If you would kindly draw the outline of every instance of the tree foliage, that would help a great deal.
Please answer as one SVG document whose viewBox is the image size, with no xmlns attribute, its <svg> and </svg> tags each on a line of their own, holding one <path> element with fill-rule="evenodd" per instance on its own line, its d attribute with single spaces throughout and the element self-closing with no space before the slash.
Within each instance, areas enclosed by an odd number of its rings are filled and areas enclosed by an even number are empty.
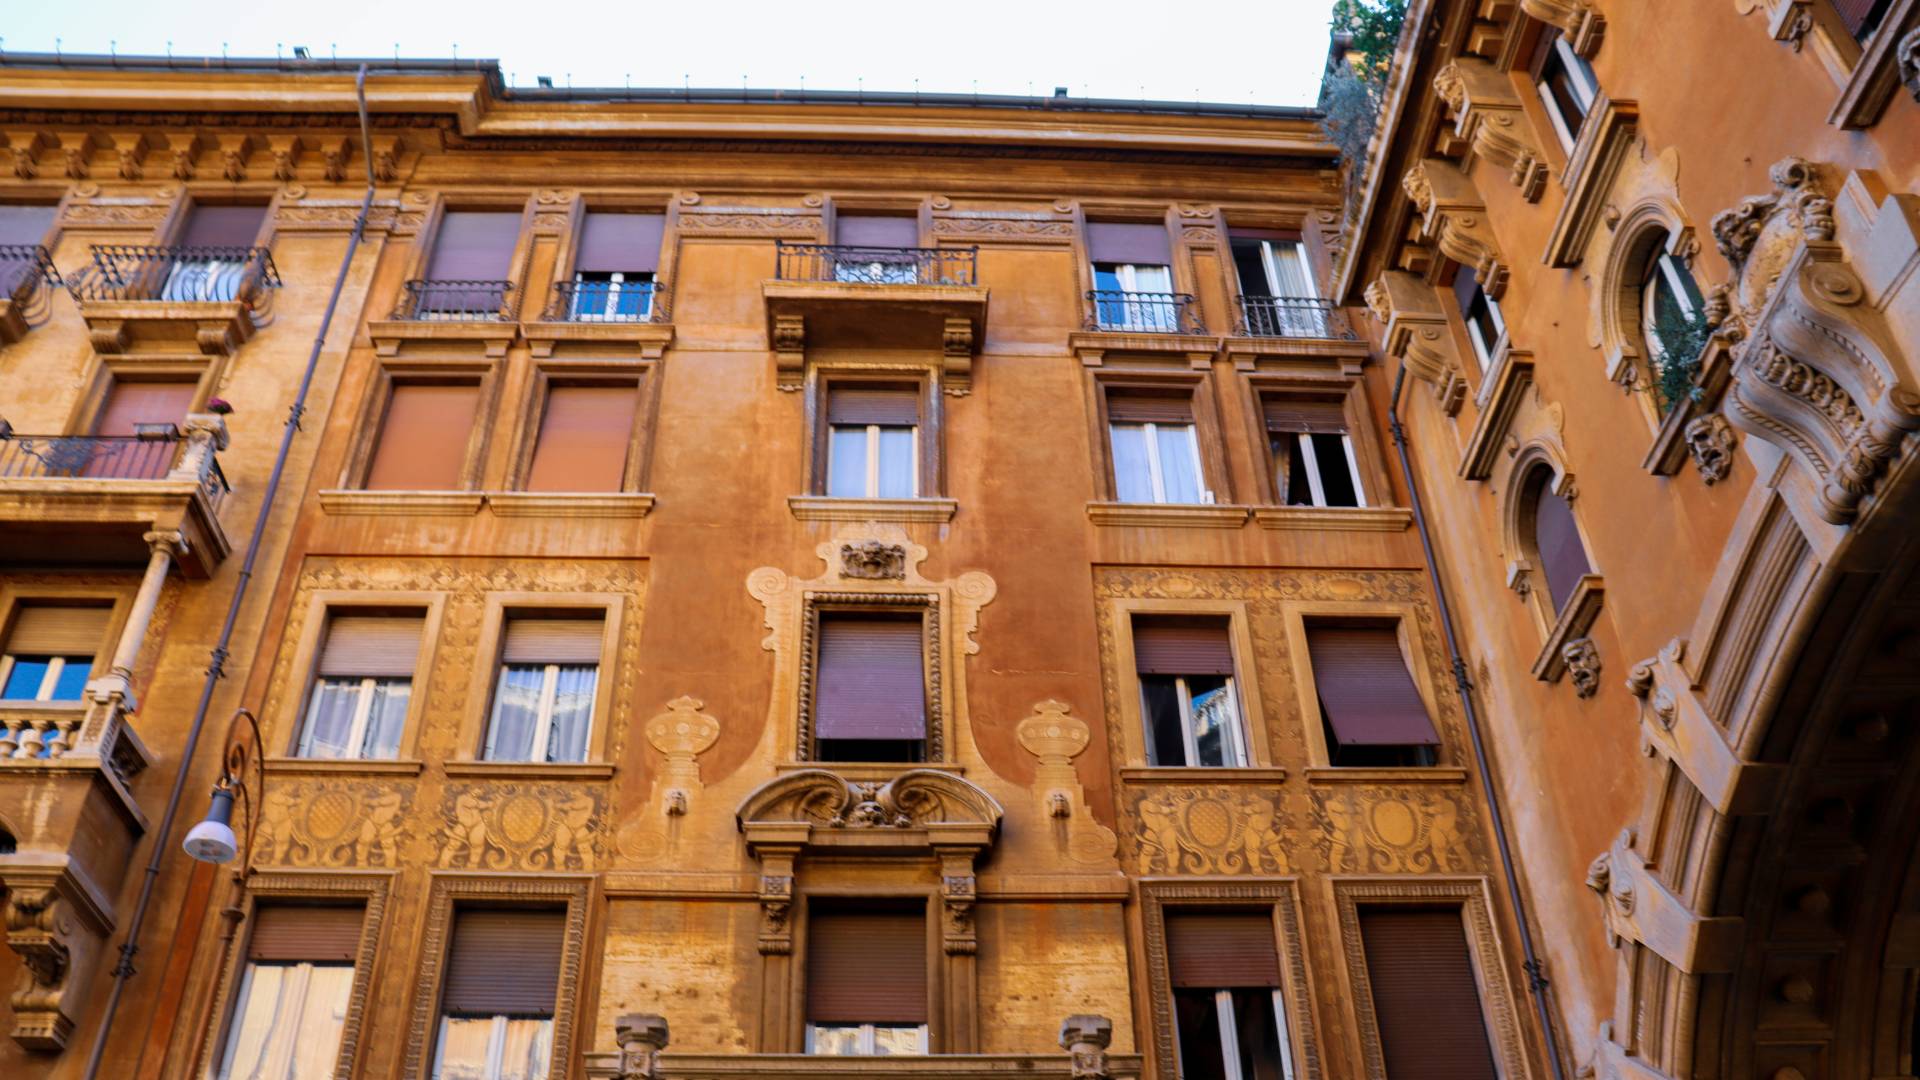
<svg viewBox="0 0 1920 1080">
<path fill-rule="evenodd" d="M 1349 214 L 1353 209 L 1369 146 L 1384 105 L 1388 76 L 1406 14 L 1408 0 L 1334 0 L 1330 27 L 1334 35 L 1347 38 L 1346 57 L 1330 66 L 1321 92 L 1322 129 L 1339 151 L 1347 171 Z"/>
</svg>

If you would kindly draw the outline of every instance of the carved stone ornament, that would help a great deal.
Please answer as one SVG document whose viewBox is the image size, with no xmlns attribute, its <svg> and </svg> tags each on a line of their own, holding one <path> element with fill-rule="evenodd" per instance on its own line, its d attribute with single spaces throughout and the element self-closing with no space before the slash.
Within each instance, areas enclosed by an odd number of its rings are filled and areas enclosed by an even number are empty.
<svg viewBox="0 0 1920 1080">
<path fill-rule="evenodd" d="M 903 580 L 906 572 L 906 550 L 902 544 L 887 544 L 877 540 L 868 540 L 855 543 L 842 544 L 840 548 L 841 573 L 843 577 L 867 580 Z"/>
<path fill-rule="evenodd" d="M 4 918 L 7 945 L 20 960 L 20 974 L 10 1001 L 14 1023 L 12 1036 L 23 1048 L 54 1051 L 64 1048 L 85 1002 L 90 982 L 114 925 L 94 890 L 64 866 L 0 866 L 0 887 L 6 890 Z"/>
<path fill-rule="evenodd" d="M 826 829 L 913 829 L 932 825 L 963 824 L 983 826 L 990 832 L 996 829 L 1003 812 L 991 795 L 966 780 L 944 772 L 921 769 L 908 770 L 883 783 L 851 781 L 823 768 L 794 771 L 758 787 L 744 799 L 736 815 L 742 829 L 756 823 L 795 822 Z"/>
<path fill-rule="evenodd" d="M 669 1043 L 669 1027 L 664 1017 L 656 1014 L 623 1014 L 617 1019 L 615 1029 L 616 1044 L 619 1049 L 619 1077 L 623 1080 L 651 1080 L 660 1075 L 658 1055 Z"/>
<path fill-rule="evenodd" d="M 1585 884 L 1601 898 L 1603 923 L 1608 943 L 1618 949 L 1630 942 L 1645 947 L 1688 975 L 1729 971 L 1741 953 L 1743 921 L 1735 917 L 1697 915 L 1654 874 L 1651 867 L 1634 848 L 1634 830 L 1623 829 L 1609 849 L 1596 857 L 1589 867 Z"/>
<path fill-rule="evenodd" d="M 1417 276 L 1402 270 L 1387 270 L 1367 287 L 1364 295 L 1370 311 L 1385 326 L 1384 341 L 1386 354 L 1401 359 L 1409 373 L 1425 382 L 1448 415 L 1456 414 L 1464 400 L 1466 385 L 1446 315 L 1435 295 L 1435 291 Z"/>
<path fill-rule="evenodd" d="M 681 696 L 668 703 L 666 712 L 655 716 L 647 723 L 646 732 L 649 743 L 666 758 L 660 771 L 663 811 L 671 817 L 688 813 L 690 796 L 702 787 L 696 758 L 717 742 L 720 726 L 715 719 L 702 713 L 703 702 L 689 696 Z"/>
<path fill-rule="evenodd" d="M 1591 0 L 1519 0 L 1522 11 L 1530 17 L 1560 28 L 1579 55 L 1590 58 L 1597 49 L 1604 34 L 1605 19 Z"/>
<path fill-rule="evenodd" d="M 1562 658 L 1566 666 L 1567 673 L 1579 698 L 1592 698 L 1598 692 L 1602 668 L 1599 651 L 1590 637 L 1582 637 L 1566 642 L 1562 648 Z"/>
<path fill-rule="evenodd" d="M 1916 101 L 1920 101 L 1920 27 L 1916 27 L 1905 35 L 1895 46 L 1894 55 L 1899 79 Z"/>
<path fill-rule="evenodd" d="M 1069 705 L 1054 699 L 1035 704 L 1033 712 L 1016 726 L 1016 736 L 1022 747 L 1037 759 L 1032 789 L 1044 818 L 1062 819 L 1065 825 L 1054 827 L 1055 839 L 1068 859 L 1076 863 L 1111 864 L 1117 844 L 1115 832 L 1095 820 L 1085 807 L 1085 795 L 1071 760 L 1086 749 L 1092 737 L 1086 722 L 1069 714 Z"/>
<path fill-rule="evenodd" d="M 1472 269 L 1476 279 L 1490 296 L 1497 299 L 1503 294 L 1509 270 L 1498 254 L 1487 217 L 1486 206 L 1471 182 L 1452 162 L 1429 157 L 1413 164 L 1402 177 L 1403 188 L 1424 219 L 1421 232 L 1443 256 Z"/>
<path fill-rule="evenodd" d="M 1112 1040 L 1112 1023 L 1107 1017 L 1096 1015 L 1072 1015 L 1062 1022 L 1058 1043 L 1070 1056 L 1071 1080 L 1112 1080 L 1107 1052 Z"/>
<path fill-rule="evenodd" d="M 1520 189 L 1527 202 L 1538 201 L 1548 169 L 1526 128 L 1522 107 L 1506 76 L 1488 62 L 1466 55 L 1449 63 L 1435 77 L 1433 87 L 1455 116 L 1455 133 L 1467 144 L 1470 152 L 1507 172 L 1509 182 Z"/>
<path fill-rule="evenodd" d="M 1684 430 L 1684 438 L 1689 453 L 1698 471 L 1707 485 L 1715 484 L 1729 475 L 1733 462 L 1733 455 L 1737 445 L 1734 433 L 1724 416 L 1718 413 L 1709 413 L 1690 420 Z"/>
<path fill-rule="evenodd" d="M 595 870 L 605 822 L 604 793 L 594 786 L 553 783 L 452 784 L 444 793 L 439 833 L 437 866 L 454 869 Z"/>
</svg>

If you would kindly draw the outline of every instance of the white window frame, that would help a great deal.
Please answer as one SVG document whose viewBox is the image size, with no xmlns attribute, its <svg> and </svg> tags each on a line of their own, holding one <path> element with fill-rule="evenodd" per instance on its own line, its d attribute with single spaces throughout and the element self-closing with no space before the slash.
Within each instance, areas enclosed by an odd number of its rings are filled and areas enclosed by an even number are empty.
<svg viewBox="0 0 1920 1080">
<path fill-rule="evenodd" d="M 1286 432 L 1293 441 L 1293 451 L 1301 455 L 1309 485 L 1310 506 L 1325 508 L 1328 504 L 1312 438 L 1308 432 Z M 1368 506 L 1350 433 L 1342 432 L 1340 437 L 1345 454 L 1345 462 L 1356 496 L 1356 509 Z M 1286 477 L 1276 476 L 1276 493 Z"/>
<path fill-rule="evenodd" d="M 1231 988 L 1214 991 L 1216 1028 L 1220 1042 L 1224 1072 L 1222 1080 L 1245 1080 L 1240 1065 L 1240 1050 L 1236 1019 L 1234 1015 Z M 1283 1080 L 1294 1080 L 1295 1075 L 1289 1026 L 1287 1020 L 1283 990 L 1276 988 L 1271 991 Z M 1185 1068 L 1182 1062 L 1182 1080 L 1198 1080 L 1198 1078 L 1184 1078 Z"/>
<path fill-rule="evenodd" d="M 833 432 L 865 428 L 866 472 L 863 495 L 848 497 L 879 498 L 880 454 L 880 433 L 883 428 L 898 428 L 905 425 L 855 424 L 829 424 L 827 474 L 829 486 L 833 475 L 834 455 Z M 918 424 L 907 427 L 911 435 L 910 461 L 912 485 L 908 497 L 916 498 L 920 497 L 919 480 L 919 463 L 920 455 Z"/>
<path fill-rule="evenodd" d="M 1566 72 L 1570 83 L 1586 114 L 1590 115 L 1598 96 L 1598 85 L 1590 79 L 1587 65 L 1578 56 L 1563 36 L 1557 36 L 1552 44 L 1555 57 Z M 1570 153 L 1578 139 L 1578 129 L 1561 112 L 1548 83 L 1548 78 L 1536 79 L 1536 90 L 1566 151 Z"/>
<path fill-rule="evenodd" d="M 1269 296 L 1279 298 L 1319 299 L 1311 275 L 1307 270 L 1309 265 L 1307 252 L 1303 241 L 1280 242 L 1292 250 L 1298 260 L 1305 289 L 1303 293 L 1284 292 L 1276 250 L 1276 241 L 1260 240 L 1263 266 L 1268 279 Z"/>
<path fill-rule="evenodd" d="M 1121 427 L 1141 427 L 1145 432 L 1146 452 L 1153 503 L 1159 505 L 1185 505 L 1181 504 L 1169 504 L 1166 495 L 1164 466 L 1160 459 L 1157 431 L 1161 425 L 1156 422 L 1117 421 L 1109 423 L 1111 453 L 1113 429 Z M 1193 463 L 1195 486 L 1201 495 L 1200 505 L 1209 505 L 1215 503 L 1215 495 L 1207 486 L 1197 443 L 1197 425 L 1191 422 L 1165 425 L 1182 427 L 1186 430 Z M 1115 484 L 1117 490 L 1119 480 L 1116 475 Z"/>
<path fill-rule="evenodd" d="M 1177 703 L 1180 711 L 1182 746 L 1187 767 L 1210 768 L 1245 768 L 1249 763 L 1245 730 L 1245 717 L 1240 707 L 1234 676 L 1226 676 L 1224 691 L 1233 720 L 1227 727 L 1228 759 L 1219 766 L 1200 765 L 1191 693 L 1185 676 L 1174 676 Z M 1143 684 L 1141 692 L 1142 724 L 1148 743 L 1152 742 L 1151 710 Z"/>
<path fill-rule="evenodd" d="M 3 699 L 13 701 L 20 701 L 24 700 L 42 702 L 53 701 L 51 694 L 56 687 L 69 659 L 79 659 L 49 654 L 49 667 L 33 697 L 26 699 Z M 0 687 L 4 687 L 10 678 L 16 659 L 16 654 L 0 654 Z M 88 658 L 88 666 L 91 671 L 92 658 Z M 22 655 L 40 655 L 38 654 L 18 654 Z"/>
<path fill-rule="evenodd" d="M 1671 253 L 1661 250 L 1654 255 L 1654 264 L 1660 281 L 1664 282 L 1666 287 L 1685 316 L 1691 320 L 1698 316 L 1684 281 L 1679 277 L 1680 269 Z M 1666 351 L 1664 343 L 1660 341 L 1655 316 L 1657 291 L 1655 279 L 1650 278 L 1642 288 L 1641 307 L 1642 336 L 1647 344 L 1651 359 L 1657 363 L 1663 359 Z"/>
<path fill-rule="evenodd" d="M 487 1018 L 491 1024 L 486 1061 L 483 1067 L 483 1076 L 489 1078 L 498 1077 L 502 1068 L 508 1024 L 511 1018 L 504 1015 L 495 1015 Z M 432 1075 L 438 1078 L 444 1065 L 444 1057 L 448 1019 L 476 1020 L 482 1017 L 452 1016 L 441 1012 L 436 1041 Z M 549 1026 L 549 1036 L 550 1040 L 555 1017 L 549 1016 L 544 1018 L 522 1017 L 517 1019 L 543 1019 Z"/>
<path fill-rule="evenodd" d="M 613 271 L 606 283 L 585 280 L 584 271 L 575 271 L 574 285 L 607 285 L 603 303 L 593 310 L 582 304 L 580 291 L 577 287 L 574 296 L 572 318 L 577 322 L 631 321 L 623 317 L 617 317 L 613 314 L 617 309 L 623 285 L 627 284 L 625 272 Z M 644 284 L 646 300 L 644 308 L 633 315 L 634 320 L 651 318 L 655 289 L 655 275 L 650 272 L 634 271 L 636 275 L 645 274 L 644 280 L 637 278 L 633 284 Z"/>
<path fill-rule="evenodd" d="M 557 678 L 561 667 L 582 666 L 548 663 L 543 665 L 543 678 L 537 707 L 533 741 L 525 760 L 530 763 L 547 763 L 546 752 L 553 733 L 555 700 L 557 695 Z M 502 662 L 498 665 L 495 683 L 495 699 L 490 709 L 483 755 L 484 760 L 500 760 L 494 754 L 498 725 L 500 675 L 510 668 L 519 667 L 531 668 L 535 665 Z M 599 664 L 592 665 L 595 673 L 595 700 L 589 707 L 586 736 L 587 747 L 591 749 L 597 706 Z"/>
<path fill-rule="evenodd" d="M 399 677 L 368 676 L 360 678 L 355 707 L 348 734 L 348 744 L 352 749 L 352 754 L 338 760 L 377 760 L 367 755 L 365 743 L 377 687 L 382 681 L 400 682 Z M 309 701 L 303 717 L 300 740 L 296 749 L 296 757 L 307 758 L 312 757 L 313 709 L 318 705 L 318 683 L 332 677 L 317 676 L 313 690 L 309 691 Z M 412 681 L 409 677 L 406 681 L 411 694 Z"/>
<path fill-rule="evenodd" d="M 816 1054 L 816 1034 L 823 1029 L 839 1030 L 858 1028 L 858 1048 L 851 1054 L 830 1056 L 876 1056 L 876 1029 L 882 1027 L 893 1029 L 902 1028 L 909 1025 L 864 1023 L 859 1025 L 847 1024 L 819 1024 L 808 1022 L 805 1033 L 804 1052 L 808 1054 Z M 923 1023 L 917 1026 L 919 1045 L 917 1053 L 927 1054 L 928 1036 L 928 1025 Z"/>
<path fill-rule="evenodd" d="M 1507 338 L 1507 328 L 1498 301 L 1481 287 L 1478 294 L 1486 304 L 1497 332 L 1497 338 L 1490 343 L 1483 340 L 1483 335 L 1478 322 L 1462 314 L 1472 346 L 1479 361 L 1482 372 L 1491 370 L 1494 360 Z"/>
</svg>

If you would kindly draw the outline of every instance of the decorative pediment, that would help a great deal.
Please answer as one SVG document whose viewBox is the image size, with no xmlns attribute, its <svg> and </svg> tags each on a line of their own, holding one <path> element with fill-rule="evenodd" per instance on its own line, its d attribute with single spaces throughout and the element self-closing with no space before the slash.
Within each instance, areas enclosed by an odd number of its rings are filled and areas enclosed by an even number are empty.
<svg viewBox="0 0 1920 1080">
<path fill-rule="evenodd" d="M 1742 329 L 1749 328 L 1769 299 L 1798 247 L 1805 241 L 1832 241 L 1835 231 L 1832 200 L 1819 188 L 1817 166 L 1802 158 L 1788 157 L 1774 164 L 1768 172 L 1774 189 L 1768 194 L 1750 197 L 1713 217 L 1711 228 L 1717 247 L 1733 268 L 1735 278 L 1728 298 L 1729 308 L 1726 318 Z"/>
<path fill-rule="evenodd" d="M 800 823 L 827 830 L 911 830 L 943 825 L 982 826 L 990 833 L 997 829 L 1004 811 L 989 793 L 960 777 L 936 770 L 916 769 L 906 771 L 883 783 L 857 782 L 825 769 L 807 769 L 784 775 L 758 787 L 744 799 L 735 815 L 743 831 L 762 823 Z M 819 847 L 820 839 L 808 842 Z"/>
</svg>

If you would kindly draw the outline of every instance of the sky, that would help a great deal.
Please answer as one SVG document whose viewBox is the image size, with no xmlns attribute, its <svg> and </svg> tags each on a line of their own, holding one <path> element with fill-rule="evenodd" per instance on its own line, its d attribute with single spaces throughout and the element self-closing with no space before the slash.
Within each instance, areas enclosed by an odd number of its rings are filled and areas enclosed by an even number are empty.
<svg viewBox="0 0 1920 1080">
<path fill-rule="evenodd" d="M 560 86 L 673 86 L 836 89 L 1045 94 L 1062 85 L 1075 96 L 1284 105 L 1313 105 L 1327 48 L 1330 0 L 1182 0 L 1165 4 L 1126 0 L 979 0 L 938 4 L 860 0 L 390 0 L 373 4 L 359 0 L 91 0 L 87 4 L 21 2 L 0 23 L 0 51 L 144 54 L 268 56 L 305 44 L 315 56 L 448 57 L 497 59 L 515 85 L 530 86 L 543 74 Z"/>
</svg>

